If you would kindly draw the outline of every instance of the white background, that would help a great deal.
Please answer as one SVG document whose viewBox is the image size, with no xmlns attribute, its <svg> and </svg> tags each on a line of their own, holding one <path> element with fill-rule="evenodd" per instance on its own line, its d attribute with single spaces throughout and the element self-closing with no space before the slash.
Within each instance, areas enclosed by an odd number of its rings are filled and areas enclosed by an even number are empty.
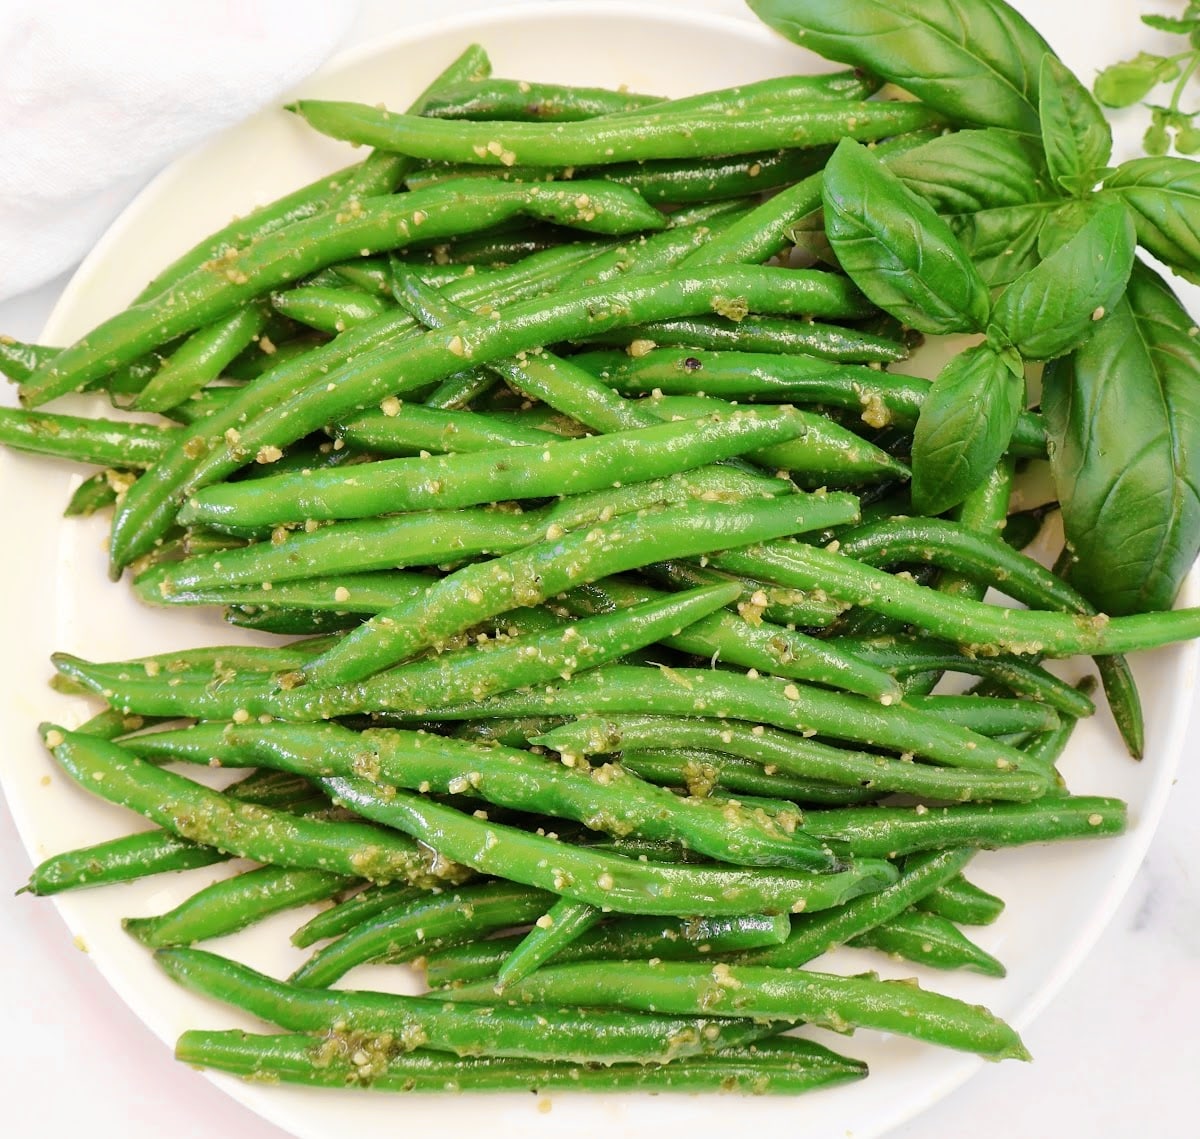
<svg viewBox="0 0 1200 1139">
<path fill-rule="evenodd" d="M 1090 1136 L 1106 1139 L 1142 1134 L 1160 1139 L 1184 1139 L 1200 1133 L 1194 1101 L 1200 995 L 1200 888 L 1196 868 L 1200 784 L 1195 755 L 1187 755 L 1157 836 L 1127 898 L 1087 960 L 1047 1009 L 1023 1034 L 1036 1062 L 989 1068 L 912 1123 L 893 1131 L 888 1139 L 993 1139 Z M 54 908 L 47 902 L 5 893 L 0 896 L 0 1094 L 6 1124 L 0 1130 L 31 1137 L 86 1136 L 90 1139 L 212 1139 L 279 1139 L 283 1134 L 180 1065 L 98 977 L 85 955 L 74 948 Z M 1073 52 L 1086 53 L 1090 37 L 1103 37 L 1105 15 L 1119 14 L 1137 35 L 1136 12 L 1173 7 L 1114 2 L 1083 6 L 1069 0 L 1039 3 L 1019 3 L 1070 64 Z M 472 8 L 499 6 L 499 0 L 368 0 L 343 47 L 397 27 Z M 0 331 L 33 340 L 66 279 L 0 306 Z M 0 884 L 23 882 L 30 862 L 0 802 Z M 736 0 L 645 0 L 667 6 L 741 13 Z M 403 1100 L 397 1100 L 397 1131 L 403 1128 Z M 1200 693 L 1178 694 L 1194 704 Z"/>
</svg>

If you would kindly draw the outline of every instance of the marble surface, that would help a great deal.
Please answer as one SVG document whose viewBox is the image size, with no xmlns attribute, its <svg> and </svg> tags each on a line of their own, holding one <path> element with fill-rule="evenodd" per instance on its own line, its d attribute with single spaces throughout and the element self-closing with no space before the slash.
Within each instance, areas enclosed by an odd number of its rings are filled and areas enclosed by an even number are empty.
<svg viewBox="0 0 1200 1139">
<path fill-rule="evenodd" d="M 1002 1136 L 1119 1139 L 1139 1133 L 1162 1139 L 1186 1139 L 1200 1132 L 1192 1094 L 1198 1057 L 1195 1026 L 1200 1014 L 1200 882 L 1195 818 L 1200 817 L 1200 757 L 1185 757 L 1159 830 L 1125 900 L 1085 961 L 1023 1035 L 1036 1062 L 989 1067 L 918 1118 L 890 1132 L 887 1139 L 998 1139 Z M 283 1134 L 177 1063 L 98 976 L 85 955 L 75 949 L 52 904 L 0 891 L 0 1014 L 7 1029 L 0 1038 L 0 1102 L 21 1133 L 36 1139 L 70 1135 L 101 1139 L 212 1139 L 282 1139 Z M 448 11 L 486 6 L 484 0 L 407 0 L 402 4 L 367 0 L 347 42 L 361 43 L 401 22 L 434 18 Z M 33 294 L 0 304 L 0 330 L 22 337 L 34 337 L 66 280 L 59 280 Z M 0 801 L 0 867 L 8 884 L 22 881 L 30 863 L 5 806 Z M 718 11 L 743 12 L 733 0 L 709 0 L 702 6 Z M 1200 690 L 1177 694 L 1196 708 Z M 696 8 L 682 0 L 655 0 L 661 4 Z"/>
</svg>

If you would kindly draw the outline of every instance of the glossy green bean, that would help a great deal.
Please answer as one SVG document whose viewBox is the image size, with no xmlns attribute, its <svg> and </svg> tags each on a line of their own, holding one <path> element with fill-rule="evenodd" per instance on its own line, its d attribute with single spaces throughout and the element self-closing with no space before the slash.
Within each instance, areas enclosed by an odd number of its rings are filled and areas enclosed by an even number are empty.
<svg viewBox="0 0 1200 1139">
<path fill-rule="evenodd" d="M 844 363 L 897 362 L 908 357 L 908 347 L 895 339 L 833 324 L 751 314 L 737 321 L 703 315 L 651 319 L 586 336 L 588 345 L 623 345 L 683 346 L 692 349 L 751 351 L 757 353 L 802 354 Z"/>
<path fill-rule="evenodd" d="M 403 882 L 379 886 L 371 885 L 347 897 L 312 917 L 292 934 L 290 943 L 299 948 L 305 948 L 319 941 L 337 937 L 387 910 L 420 896 L 424 892 Z"/>
<path fill-rule="evenodd" d="M 820 527 L 839 515 L 854 515 L 858 504 L 849 496 L 830 494 L 754 500 L 739 504 L 698 502 L 686 507 L 667 507 L 656 513 L 622 516 L 588 530 L 548 531 L 545 540 L 482 563 L 465 566 L 437 582 L 420 598 L 374 616 L 304 670 L 309 682 L 321 685 L 352 682 L 452 636 L 498 612 L 539 603 L 556 593 L 666 557 L 699 554 L 718 546 L 735 546 Z"/>
<path fill-rule="evenodd" d="M 767 677 L 752 678 L 731 672 L 689 668 L 662 669 L 609 664 L 534 694 L 513 693 L 480 701 L 472 710 L 457 706 L 436 709 L 439 719 L 463 719 L 480 715 L 643 714 L 737 719 L 884 748 L 927 758 L 941 765 L 990 772 L 1020 770 L 1023 753 L 902 704 L 888 707 L 852 694 L 835 692 Z"/>
<path fill-rule="evenodd" d="M 355 1087 L 404 1092 L 543 1091 L 737 1092 L 745 1094 L 795 1094 L 864 1077 L 867 1065 L 838 1055 L 813 1042 L 789 1037 L 682 1059 L 668 1063 L 558 1064 L 481 1056 L 461 1058 L 426 1050 L 400 1051 L 390 1035 L 338 1033 L 316 1043 L 311 1035 L 256 1037 L 245 1033 L 192 1030 L 180 1036 L 175 1057 L 189 1064 L 230 1072 L 256 1082 L 279 1082 L 338 1088 Z"/>
<path fill-rule="evenodd" d="M 667 786 L 684 788 L 691 796 L 708 797 L 716 790 L 737 795 L 764 795 L 808 805 L 836 806 L 872 801 L 879 794 L 873 790 L 843 786 L 766 770 L 762 764 L 735 756 L 701 749 L 676 749 L 667 750 L 627 751 L 621 755 L 621 765 L 645 780 Z"/>
<path fill-rule="evenodd" d="M 357 288 L 322 286 L 308 284 L 271 295 L 272 308 L 283 315 L 320 332 L 333 335 L 361 325 L 394 309 L 394 305 L 384 298 L 372 295 Z"/>
<path fill-rule="evenodd" d="M 692 623 L 678 634 L 663 639 L 661 643 L 685 653 L 775 675 L 800 679 L 876 698 L 899 698 L 899 687 L 887 672 L 860 661 L 853 653 L 843 653 L 816 638 L 776 624 L 723 610 Z M 563 596 L 559 602 L 575 616 L 619 609 L 660 595 L 656 590 L 619 579 L 610 578 L 581 587 Z"/>
<path fill-rule="evenodd" d="M 160 459 L 170 441 L 170 428 L 149 424 L 29 411 L 5 407 L 0 409 L 0 443 L 18 450 L 64 458 L 79 462 L 113 467 L 143 469 L 151 466 Z"/>
<path fill-rule="evenodd" d="M 268 312 L 260 305 L 249 305 L 226 314 L 194 331 L 164 362 L 162 366 L 133 400 L 133 408 L 143 411 L 161 411 L 177 405 L 218 379 L 226 368 L 245 348 L 265 334 Z"/>
<path fill-rule="evenodd" d="M 710 955 L 736 952 L 783 943 L 791 926 L 787 914 L 726 918 L 678 918 L 620 917 L 590 929 L 557 951 L 558 962 L 593 960 L 693 959 Z M 431 988 L 493 977 L 522 940 L 519 934 L 444 949 L 428 955 L 423 962 L 427 982 Z"/>
<path fill-rule="evenodd" d="M 335 427 L 335 434 L 353 446 L 383 455 L 415 455 L 422 451 L 438 453 L 470 453 L 498 447 L 543 446 L 555 437 L 538 419 L 526 425 L 513 416 L 503 417 L 462 410 L 449 410 L 399 401 L 391 416 L 380 411 L 361 414 Z"/>
<path fill-rule="evenodd" d="M 764 116 L 756 106 L 708 111 L 649 111 L 595 120 L 562 124 L 516 123 L 495 124 L 423 119 L 347 102 L 301 100 L 289 107 L 322 133 L 351 142 L 374 146 L 428 160 L 503 165 L 597 165 L 631 160 L 711 156 L 785 147 L 830 145 L 843 137 L 874 139 L 935 125 L 936 116 L 920 104 L 846 102 L 783 106 Z"/>
<path fill-rule="evenodd" d="M 949 880 L 914 902 L 914 909 L 936 914 L 958 924 L 977 925 L 991 924 L 999 917 L 1005 906 L 1004 900 L 969 881 L 960 874 Z"/>
<path fill-rule="evenodd" d="M 403 963 L 419 956 L 426 950 L 476 940 L 493 931 L 521 925 L 536 919 L 556 900 L 552 894 L 507 882 L 463 886 L 451 892 L 421 896 L 393 907 L 361 923 L 315 953 L 289 977 L 289 983 L 307 988 L 327 988 L 356 966 L 377 961 Z"/>
<path fill-rule="evenodd" d="M 708 1052 L 764 1034 L 749 1033 L 738 1021 L 704 1017 L 668 1017 L 599 1010 L 585 1018 L 546 1015 L 551 1009 L 495 1007 L 487 1016 L 479 1017 L 477 1008 L 459 1007 L 447 1001 L 364 991 L 306 989 L 282 983 L 228 959 L 197 949 L 158 950 L 154 959 L 170 977 L 189 990 L 240 1007 L 264 1020 L 289 1030 L 325 1034 L 331 1031 L 390 1033 L 403 1048 L 426 1047 L 463 1056 L 504 1056 L 610 1062 L 662 1063 L 681 1057 Z"/>
<path fill-rule="evenodd" d="M 1038 654 L 1051 657 L 1124 653 L 1193 638 L 1200 634 L 1200 608 L 1111 617 L 1005 608 L 944 595 L 835 552 L 802 545 L 777 543 L 751 551 L 722 554 L 712 560 L 717 566 L 737 572 L 751 573 L 799 589 L 824 589 L 828 595 L 915 624 L 936 637 L 966 646 L 994 646 L 1005 652 Z"/>
<path fill-rule="evenodd" d="M 805 813 L 803 827 L 817 838 L 846 847 L 861 857 L 882 857 L 966 845 L 992 848 L 1029 843 L 1108 836 L 1123 833 L 1126 825 L 1126 805 L 1118 799 L 1082 796 L 1067 797 L 1049 796 L 1031 803 L 968 804 L 932 807 L 856 807 L 833 811 L 812 811 Z"/>
<path fill-rule="evenodd" d="M 496 988 L 499 993 L 509 984 L 523 979 L 546 962 L 557 957 L 602 919 L 602 911 L 588 904 L 560 898 L 542 915 L 537 918 L 530 929 L 511 950 L 501 963 L 497 973 Z"/>
<path fill-rule="evenodd" d="M 874 948 L 895 957 L 938 969 L 968 969 L 993 978 L 1007 975 L 1003 963 L 966 937 L 951 921 L 934 914 L 909 910 L 885 921 L 851 940 L 848 944 L 857 948 Z"/>
<path fill-rule="evenodd" d="M 45 739 L 60 766 L 80 784 L 106 800 L 131 808 L 182 838 L 264 863 L 320 870 L 378 881 L 406 878 L 419 884 L 455 880 L 461 869 L 403 835 L 361 823 L 308 819 L 265 807 L 240 802 L 169 771 L 155 767 L 116 744 L 49 727 Z"/>
<path fill-rule="evenodd" d="M 1012 691 L 1043 701 L 1058 711 L 1075 718 L 1087 717 L 1095 711 L 1094 704 L 1087 695 L 1038 666 L 1013 656 L 979 656 L 965 653 L 955 646 L 925 638 L 903 637 L 835 638 L 832 643 L 896 676 L 929 670 L 954 672 L 993 679 Z"/>
<path fill-rule="evenodd" d="M 664 101 L 662 97 L 606 88 L 575 86 L 489 77 L 442 88 L 421 112 L 427 117 L 444 119 L 550 121 L 577 121 L 621 111 L 637 109 Z"/>
<path fill-rule="evenodd" d="M 534 743 L 569 755 L 696 748 L 738 756 L 788 774 L 838 785 L 864 786 L 878 793 L 893 792 L 956 800 L 993 799 L 1024 801 L 1045 793 L 1047 781 L 1038 774 L 998 770 L 989 771 L 954 767 L 943 768 L 833 747 L 802 735 L 743 721 L 655 715 L 606 716 L 578 718 L 533 739 Z"/>
<path fill-rule="evenodd" d="M 809 1023 L 837 1029 L 872 1028 L 979 1054 L 991 1060 L 1029 1058 L 1015 1031 L 984 1008 L 920 988 L 911 982 L 882 981 L 872 977 L 843 977 L 822 973 L 760 966 L 671 962 L 649 963 L 628 961 L 549 966 L 512 987 L 511 996 L 516 1000 L 675 1011 L 704 1011 Z M 494 999 L 485 984 L 446 990 L 446 996 L 457 1003 Z"/>
<path fill-rule="evenodd" d="M 264 866 L 214 883 L 202 889 L 168 912 L 156 916 L 123 919 L 122 926 L 145 945 L 155 948 L 183 945 L 231 934 L 273 914 L 291 908 L 328 899 L 352 884 L 356 879 L 320 870 Z"/>
<path fill-rule="evenodd" d="M 226 523 L 243 526 L 372 517 L 384 513 L 451 509 L 516 499 L 533 499 L 598 491 L 615 484 L 655 480 L 795 439 L 811 431 L 812 418 L 789 408 L 740 409 L 729 407 L 704 417 L 594 437 L 546 442 L 541 448 L 511 447 L 435 457 L 381 460 L 359 466 L 350 476 L 340 472 L 302 472 L 251 483 L 220 484 L 199 490 L 183 507 L 178 518 L 183 525 Z"/>
<path fill-rule="evenodd" d="M 898 880 L 878 892 L 855 899 L 843 906 L 816 914 L 803 914 L 793 917 L 788 937 L 781 945 L 768 947 L 741 954 L 738 959 L 749 964 L 788 968 L 798 967 L 896 917 L 940 887 L 953 880 L 970 861 L 976 851 L 968 847 L 956 847 L 940 851 L 918 854 L 906 860 Z"/>
<path fill-rule="evenodd" d="M 220 850 L 184 839 L 167 830 L 152 830 L 118 838 L 51 856 L 35 866 L 25 890 L 37 895 L 50 895 L 68 890 L 132 880 L 160 873 L 208 866 L 225 860 L 230 856 Z M 255 773 L 225 788 L 224 794 L 232 800 L 284 810 L 313 810 L 329 802 L 306 781 L 283 773 Z"/>
<path fill-rule="evenodd" d="M 1059 716 L 1052 707 L 1035 701 L 997 696 L 938 694 L 905 694 L 905 704 L 909 707 L 921 710 L 985 736 L 996 737 L 1025 732 L 1051 730 L 1059 724 Z"/>
</svg>

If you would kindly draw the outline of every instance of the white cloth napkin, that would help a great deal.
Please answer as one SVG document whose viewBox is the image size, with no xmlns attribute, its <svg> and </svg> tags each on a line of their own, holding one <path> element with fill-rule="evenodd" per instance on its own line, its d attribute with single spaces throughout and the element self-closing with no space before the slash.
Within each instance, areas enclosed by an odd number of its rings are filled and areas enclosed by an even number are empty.
<svg viewBox="0 0 1200 1139">
<path fill-rule="evenodd" d="M 141 186 L 168 161 L 196 143 L 274 101 L 336 50 L 356 15 L 358 0 L 20 0 L 0 0 L 0 131 L 5 158 L 0 164 L 0 301 L 38 286 L 79 261 Z"/>
</svg>

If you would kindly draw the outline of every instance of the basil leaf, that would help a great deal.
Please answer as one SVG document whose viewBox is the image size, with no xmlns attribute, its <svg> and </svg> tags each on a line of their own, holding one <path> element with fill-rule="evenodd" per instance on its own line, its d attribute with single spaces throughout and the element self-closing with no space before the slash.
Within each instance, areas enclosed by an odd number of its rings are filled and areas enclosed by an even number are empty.
<svg viewBox="0 0 1200 1139">
<path fill-rule="evenodd" d="M 1038 251 L 1040 258 L 1045 259 L 1076 235 L 1096 213 L 1108 204 L 1101 196 L 1093 195 L 1086 198 L 1066 200 L 1053 211 L 1043 225 L 1038 235 Z"/>
<path fill-rule="evenodd" d="M 1130 106 L 1142 100 L 1156 85 L 1174 78 L 1178 75 L 1178 65 L 1166 58 L 1141 52 L 1133 59 L 1117 63 L 1102 70 L 1097 77 L 1093 86 L 1096 98 L 1105 106 L 1119 108 Z"/>
<path fill-rule="evenodd" d="M 1150 253 L 1173 269 L 1200 272 L 1200 163 L 1188 159 L 1173 157 L 1133 159 L 1121 165 L 1105 182 L 1105 190 L 1117 194 L 1132 213 L 1139 243 Z"/>
<path fill-rule="evenodd" d="M 938 514 L 959 503 L 988 476 L 1007 449 L 1017 420 L 1024 406 L 1025 380 L 1013 373 L 1002 355 L 985 343 L 968 349 L 947 363 L 925 396 L 914 433 L 912 453 L 912 500 L 915 509 L 924 514 Z"/>
<path fill-rule="evenodd" d="M 749 7 L 766 23 L 790 39 L 827 58 L 859 66 L 912 92 L 934 109 L 966 124 L 1003 127 L 1036 137 L 1039 127 L 1037 108 L 1039 70 L 1042 57 L 1051 49 L 1029 23 L 1008 5 L 997 0 L 748 0 Z"/>
<path fill-rule="evenodd" d="M 1168 608 L 1200 550 L 1200 347 L 1191 318 L 1162 279 L 1140 262 L 1134 268 L 1126 295 L 1079 349 L 1047 366 L 1043 379 L 1042 408 L 1050 438 L 1049 450 L 1068 543 L 1074 551 L 1070 580 L 1103 611 L 1113 615 Z"/>
<path fill-rule="evenodd" d="M 1107 165 L 1112 151 L 1111 129 L 1098 103 L 1070 70 L 1051 54 L 1042 59 L 1039 93 L 1039 111 L 1043 144 L 1050 173 L 1057 183 L 1072 190 L 1087 190 L 1099 180 L 1099 172 Z"/>
<path fill-rule="evenodd" d="M 1145 14 L 1140 17 L 1142 23 L 1154 29 L 1172 34 L 1181 34 L 1186 35 L 1197 28 L 1197 20 L 1169 17 L 1151 14 Z"/>
<path fill-rule="evenodd" d="M 984 209 L 1024 204 L 1042 200 L 1053 194 L 1041 147 L 1028 137 L 993 128 L 960 131 L 940 136 L 887 160 L 888 166 L 909 188 L 923 197 L 941 214 L 973 213 Z"/>
<path fill-rule="evenodd" d="M 1009 286 L 994 303 L 992 318 L 1025 360 L 1048 360 L 1072 350 L 1091 334 L 1095 322 L 1104 316 L 1123 295 L 1133 264 L 1136 245 L 1133 224 L 1124 207 L 1116 201 L 1104 205 L 1073 237 Z"/>
<path fill-rule="evenodd" d="M 946 223 L 863 146 L 844 138 L 825 167 L 822 192 L 826 233 L 841 266 L 867 296 L 882 309 L 919 331 L 933 333 L 982 330 L 990 308 L 988 289 Z"/>
<path fill-rule="evenodd" d="M 947 218 L 952 230 L 985 282 L 991 287 L 1000 287 L 1010 283 L 1039 262 L 1039 234 L 1062 203 L 1053 200 L 985 210 Z"/>
</svg>

